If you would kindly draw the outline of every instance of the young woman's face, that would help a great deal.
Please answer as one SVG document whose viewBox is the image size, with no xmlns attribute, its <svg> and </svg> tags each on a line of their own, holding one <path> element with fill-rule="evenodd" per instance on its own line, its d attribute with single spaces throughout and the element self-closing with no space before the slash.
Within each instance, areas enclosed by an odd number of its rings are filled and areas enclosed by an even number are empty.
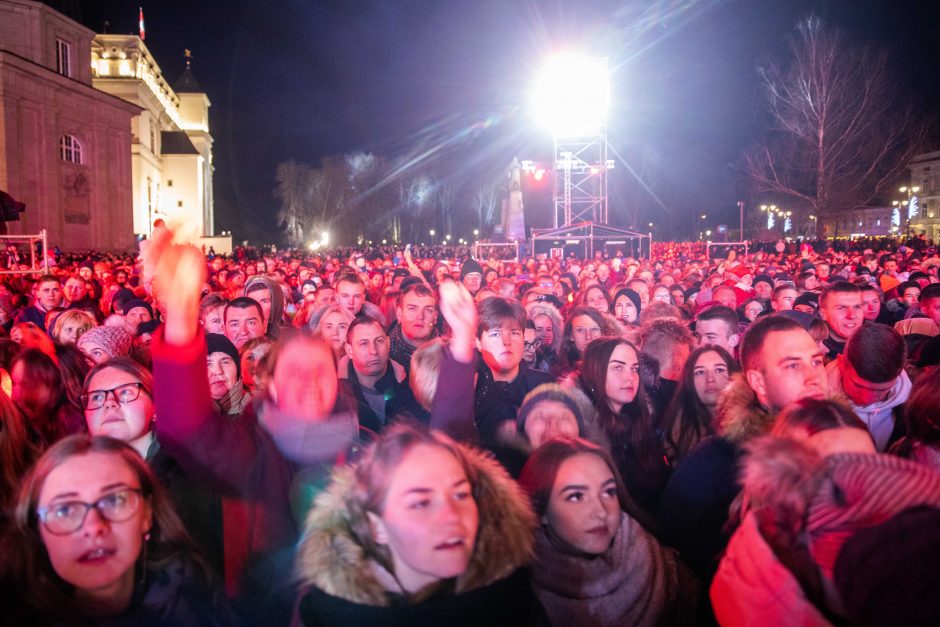
<svg viewBox="0 0 940 627">
<path fill-rule="evenodd" d="M 587 290 L 585 298 L 585 304 L 603 313 L 607 313 L 608 309 L 608 303 L 604 296 L 603 290 L 598 285 Z"/>
<path fill-rule="evenodd" d="M 637 354 L 631 347 L 625 344 L 618 344 L 614 349 L 608 363 L 605 384 L 605 392 L 612 410 L 618 413 L 624 405 L 632 402 L 635 398 L 638 390 L 639 380 L 639 363 Z"/>
<path fill-rule="evenodd" d="M 557 536 L 575 548 L 590 555 L 600 555 L 609 548 L 618 529 L 621 515 L 616 483 L 612 472 L 604 460 L 594 454 L 582 453 L 569 458 L 560 465 L 553 486 L 546 513 L 543 520 Z"/>
<path fill-rule="evenodd" d="M 88 395 L 104 394 L 104 404 L 96 409 L 84 409 L 85 418 L 89 431 L 92 435 L 106 435 L 130 444 L 150 432 L 155 411 L 153 400 L 147 392 L 135 385 L 141 383 L 135 376 L 113 367 L 107 367 L 94 375 L 88 386 Z M 120 403 L 116 396 L 122 401 L 139 393 L 135 400 Z"/>
<path fill-rule="evenodd" d="M 342 351 L 346 340 L 346 334 L 349 324 L 346 317 L 342 314 L 334 311 L 323 318 L 320 324 L 320 330 L 323 336 L 331 345 L 334 351 Z"/>
<path fill-rule="evenodd" d="M 617 319 L 628 323 L 635 323 L 638 317 L 636 307 L 630 298 L 625 295 L 621 295 L 616 299 L 614 308 Z"/>
<path fill-rule="evenodd" d="M 474 549 L 479 520 L 477 505 L 473 497 L 470 483 L 461 464 L 448 450 L 420 443 L 406 453 L 398 465 L 391 473 L 383 511 L 380 516 L 370 512 L 369 517 L 375 541 L 388 547 L 391 552 L 395 576 L 407 592 L 415 592 L 438 580 L 456 577 L 466 570 Z"/>
<path fill-rule="evenodd" d="M 542 400 L 531 409 L 525 421 L 524 431 L 530 444 L 535 448 L 554 437 L 561 436 L 578 437 L 579 431 L 577 419 L 570 409 L 562 402 L 551 400 Z"/>
<path fill-rule="evenodd" d="M 711 407 L 715 406 L 721 393 L 728 385 L 730 376 L 727 365 L 718 353 L 713 351 L 706 351 L 699 356 L 693 368 L 693 379 L 697 396 L 704 405 Z"/>
<path fill-rule="evenodd" d="M 601 330 L 599 324 L 593 320 L 590 316 L 584 315 L 576 316 L 572 321 L 572 339 L 577 350 L 582 354 L 591 341 L 601 336 Z"/>
<path fill-rule="evenodd" d="M 68 507 L 65 503 L 98 503 L 100 507 L 106 507 L 110 518 L 127 518 L 117 522 L 110 521 L 94 508 L 88 509 L 82 524 L 77 530 L 62 534 L 50 532 L 45 523 L 39 523 L 39 531 L 53 569 L 62 580 L 76 588 L 76 596 L 99 599 L 119 598 L 123 593 L 128 596 L 133 586 L 135 565 L 152 524 L 151 506 L 144 498 L 126 491 L 140 489 L 139 479 L 133 469 L 126 464 L 120 455 L 113 453 L 94 452 L 71 457 L 50 472 L 39 491 L 38 508 L 51 508 L 61 519 L 81 505 Z"/>
</svg>

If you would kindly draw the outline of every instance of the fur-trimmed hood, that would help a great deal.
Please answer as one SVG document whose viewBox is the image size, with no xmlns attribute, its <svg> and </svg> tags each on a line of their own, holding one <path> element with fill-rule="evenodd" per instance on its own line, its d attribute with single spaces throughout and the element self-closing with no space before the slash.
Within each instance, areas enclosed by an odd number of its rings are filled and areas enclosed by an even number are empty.
<svg viewBox="0 0 940 627">
<path fill-rule="evenodd" d="M 717 430 L 721 436 L 736 444 L 740 444 L 754 437 L 768 434 L 772 426 L 774 418 L 769 411 L 760 404 L 755 393 L 748 384 L 743 373 L 737 373 L 733 377 L 729 386 L 720 397 L 716 418 Z"/>
<path fill-rule="evenodd" d="M 355 603 L 374 606 L 389 606 L 389 595 L 376 574 L 376 565 L 367 555 L 351 530 L 355 522 L 348 506 L 355 483 L 355 467 L 346 466 L 335 470 L 330 487 L 319 496 L 308 516 L 296 563 L 296 572 L 302 586 L 313 586 L 328 594 Z M 468 446 L 457 444 L 457 448 L 477 475 L 476 495 L 479 514 L 479 525 L 474 551 L 466 572 L 456 579 L 454 591 L 458 594 L 483 587 L 506 577 L 531 560 L 533 552 L 533 531 L 536 525 L 536 518 L 527 499 L 519 487 L 493 458 Z"/>
</svg>

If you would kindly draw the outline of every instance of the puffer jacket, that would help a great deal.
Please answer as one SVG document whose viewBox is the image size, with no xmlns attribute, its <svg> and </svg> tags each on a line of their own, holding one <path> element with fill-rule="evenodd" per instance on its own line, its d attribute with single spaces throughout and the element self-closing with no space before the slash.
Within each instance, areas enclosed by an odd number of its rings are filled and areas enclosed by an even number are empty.
<svg viewBox="0 0 940 627">
<path fill-rule="evenodd" d="M 743 466 L 743 497 L 751 509 L 735 533 L 716 574 L 710 594 L 717 618 L 722 625 L 747 625 L 758 615 L 768 624 L 822 624 L 842 606 L 831 580 L 834 566 L 843 542 L 860 529 L 880 524 L 906 509 L 921 505 L 940 507 L 940 474 L 918 463 L 878 453 L 839 453 L 823 457 L 802 443 L 768 436 L 750 442 Z"/>
<path fill-rule="evenodd" d="M 462 454 L 478 476 L 477 501 L 480 519 L 474 552 L 466 572 L 455 579 L 452 584 L 424 599 L 410 603 L 385 589 L 377 575 L 377 566 L 350 530 L 356 523 L 348 505 L 354 485 L 354 468 L 349 466 L 338 469 L 329 488 L 319 496 L 308 517 L 296 564 L 296 572 L 302 587 L 299 615 L 304 625 L 340 625 L 347 627 L 362 625 L 528 625 L 544 623 L 544 612 L 532 593 L 527 572 L 520 568 L 532 558 L 535 517 L 521 490 L 492 458 L 469 447 L 458 445 Z"/>
</svg>

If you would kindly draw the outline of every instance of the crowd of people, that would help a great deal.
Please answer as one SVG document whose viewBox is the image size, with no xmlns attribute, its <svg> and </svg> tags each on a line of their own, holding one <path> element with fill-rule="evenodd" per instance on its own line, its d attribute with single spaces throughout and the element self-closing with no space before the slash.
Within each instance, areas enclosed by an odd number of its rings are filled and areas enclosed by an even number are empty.
<svg viewBox="0 0 940 627">
<path fill-rule="evenodd" d="M 0 287 L 0 610 L 9 625 L 564 625 L 935 624 L 940 572 L 940 255 L 929 243 L 876 240 L 853 244 L 771 245 L 713 255 L 702 244 L 657 242 L 650 259 L 602 252 L 589 259 L 533 257 L 509 260 L 446 257 L 443 249 L 358 248 L 323 252 L 237 249 L 233 255 L 204 254 L 160 226 L 138 255 L 59 255 L 49 275 L 7 274 Z"/>
</svg>

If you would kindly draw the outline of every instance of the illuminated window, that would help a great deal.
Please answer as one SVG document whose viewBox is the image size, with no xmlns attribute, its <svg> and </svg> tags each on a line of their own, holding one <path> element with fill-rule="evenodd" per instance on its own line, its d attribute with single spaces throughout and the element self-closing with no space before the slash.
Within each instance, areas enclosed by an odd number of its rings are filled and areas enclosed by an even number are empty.
<svg viewBox="0 0 940 627">
<path fill-rule="evenodd" d="M 60 74 L 69 77 L 72 75 L 71 68 L 71 56 L 70 52 L 71 46 L 69 43 L 59 39 L 56 39 L 56 71 Z"/>
<path fill-rule="evenodd" d="M 60 138 L 59 147 L 60 159 L 70 163 L 80 164 L 83 162 L 82 147 L 80 143 L 74 136 L 68 135 L 64 135 Z"/>
</svg>

